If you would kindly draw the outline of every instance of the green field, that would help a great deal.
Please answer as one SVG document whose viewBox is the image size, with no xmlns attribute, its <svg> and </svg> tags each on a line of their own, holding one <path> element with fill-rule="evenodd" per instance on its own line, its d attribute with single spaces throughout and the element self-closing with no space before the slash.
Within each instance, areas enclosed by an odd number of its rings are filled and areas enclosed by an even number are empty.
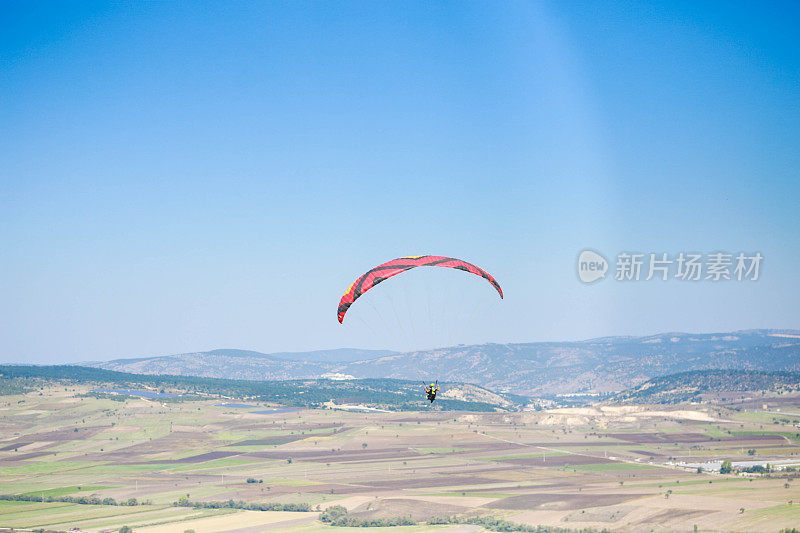
<svg viewBox="0 0 800 533">
<path fill-rule="evenodd" d="M 748 420 L 729 410 L 713 422 L 695 421 L 725 408 L 676 405 L 674 418 L 596 415 L 583 425 L 573 423 L 568 410 L 511 413 L 441 412 L 350 413 L 321 408 L 265 415 L 215 405 L 220 400 L 160 401 L 131 398 L 121 401 L 85 396 L 82 386 L 46 388 L 39 393 L 0 397 L 0 495 L 5 498 L 46 498 L 45 502 L 0 500 L 0 527 L 65 531 L 75 527 L 93 533 L 130 526 L 138 533 L 257 531 L 314 531 L 332 528 L 319 521 L 319 512 L 332 504 L 345 506 L 352 517 L 366 521 L 410 516 L 421 525 L 388 528 L 392 531 L 428 531 L 425 521 L 434 516 L 490 515 L 526 525 L 635 531 L 670 524 L 666 530 L 691 531 L 696 523 L 700 531 L 775 532 L 797 519 L 800 508 L 800 484 L 779 473 L 752 477 L 703 473 L 682 464 L 712 460 L 800 459 L 800 445 L 791 436 L 792 428 Z M 636 512 L 636 525 L 620 518 Z M 184 500 L 199 507 L 172 505 Z M 443 531 L 465 526 L 436 526 Z"/>
</svg>

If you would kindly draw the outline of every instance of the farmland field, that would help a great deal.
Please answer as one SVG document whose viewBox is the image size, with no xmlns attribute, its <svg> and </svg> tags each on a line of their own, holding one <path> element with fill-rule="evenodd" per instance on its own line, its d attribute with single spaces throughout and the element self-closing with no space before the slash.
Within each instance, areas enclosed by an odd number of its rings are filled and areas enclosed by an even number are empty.
<svg viewBox="0 0 800 533">
<path fill-rule="evenodd" d="M 0 528 L 97 531 L 115 531 L 127 525 L 137 532 L 178 533 L 341 530 L 320 521 L 320 512 L 335 504 L 347 508 L 349 517 L 366 521 L 405 517 L 418 524 L 384 528 L 388 531 L 479 531 L 483 527 L 472 524 L 427 525 L 435 517 L 491 516 L 519 524 L 620 531 L 774 531 L 800 524 L 800 486 L 792 472 L 773 472 L 768 475 L 739 475 L 700 471 L 696 465 L 725 460 L 800 464 L 800 429 L 766 412 L 757 413 L 700 405 L 576 408 L 534 412 L 482 413 L 432 411 L 355 413 L 329 409 L 273 411 L 274 405 L 221 405 L 221 400 L 163 401 L 159 398 L 114 400 L 89 396 L 86 386 L 60 386 L 0 398 Z M 800 407 L 784 404 L 785 411 L 800 412 Z M 269 510 L 242 509 L 256 503 Z"/>
</svg>

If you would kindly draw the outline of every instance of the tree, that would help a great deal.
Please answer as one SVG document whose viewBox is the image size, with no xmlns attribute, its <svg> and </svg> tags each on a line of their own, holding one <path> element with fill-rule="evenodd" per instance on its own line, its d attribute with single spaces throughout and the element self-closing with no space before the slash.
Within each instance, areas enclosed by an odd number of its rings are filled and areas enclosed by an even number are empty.
<svg viewBox="0 0 800 533">
<path fill-rule="evenodd" d="M 320 515 L 320 520 L 324 522 L 334 522 L 345 517 L 347 514 L 347 509 L 340 505 L 336 505 L 326 508 L 325 511 Z"/>
<path fill-rule="evenodd" d="M 733 469 L 732 464 L 729 460 L 724 460 L 721 465 L 720 469 L 720 473 L 723 474 L 729 474 L 731 473 Z"/>
<path fill-rule="evenodd" d="M 133 530 L 130 526 L 124 525 L 119 529 L 119 533 L 132 533 L 133 531 Z"/>
</svg>

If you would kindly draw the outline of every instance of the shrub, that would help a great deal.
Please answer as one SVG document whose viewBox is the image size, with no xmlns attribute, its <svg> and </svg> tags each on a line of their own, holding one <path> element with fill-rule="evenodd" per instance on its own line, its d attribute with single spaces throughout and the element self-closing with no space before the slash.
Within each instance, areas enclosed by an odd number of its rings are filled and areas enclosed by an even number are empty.
<svg viewBox="0 0 800 533">
<path fill-rule="evenodd" d="M 340 519 L 346 516 L 348 512 L 344 506 L 338 505 L 327 507 L 321 515 L 320 520 L 324 522 L 330 523 Z"/>
<path fill-rule="evenodd" d="M 410 517 L 376 518 L 372 519 L 365 519 L 348 516 L 346 507 L 335 505 L 325 509 L 321 515 L 320 520 L 332 526 L 345 527 L 390 527 L 408 525 L 415 525 L 418 523 Z"/>
</svg>

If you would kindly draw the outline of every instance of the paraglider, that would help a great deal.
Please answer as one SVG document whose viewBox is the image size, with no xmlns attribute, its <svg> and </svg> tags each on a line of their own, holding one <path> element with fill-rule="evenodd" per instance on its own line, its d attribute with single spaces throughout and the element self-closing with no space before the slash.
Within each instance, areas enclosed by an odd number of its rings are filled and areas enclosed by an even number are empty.
<svg viewBox="0 0 800 533">
<path fill-rule="evenodd" d="M 341 298 L 337 311 L 338 322 L 342 323 L 348 310 L 357 299 L 376 285 L 391 277 L 417 267 L 427 266 L 453 268 L 477 275 L 487 280 L 496 290 L 502 300 L 503 292 L 495 278 L 480 267 L 459 259 L 444 256 L 422 255 L 418 256 L 403 257 L 386 262 L 371 269 L 353 282 Z M 429 385 L 423 380 L 426 396 L 431 404 L 435 401 L 437 393 L 439 392 L 438 381 Z"/>
<path fill-rule="evenodd" d="M 436 382 L 431 384 L 425 388 L 426 395 L 431 404 L 435 401 L 438 390 L 438 379 Z"/>
<path fill-rule="evenodd" d="M 338 321 L 342 324 L 346 313 L 355 300 L 379 283 L 391 277 L 416 267 L 427 266 L 454 268 L 480 276 L 490 282 L 497 291 L 502 299 L 503 295 L 502 289 L 495 279 L 485 271 L 475 265 L 459 259 L 441 256 L 424 255 L 420 256 L 403 257 L 389 261 L 373 268 L 360 277 L 349 287 L 340 300 L 337 312 Z"/>
</svg>

